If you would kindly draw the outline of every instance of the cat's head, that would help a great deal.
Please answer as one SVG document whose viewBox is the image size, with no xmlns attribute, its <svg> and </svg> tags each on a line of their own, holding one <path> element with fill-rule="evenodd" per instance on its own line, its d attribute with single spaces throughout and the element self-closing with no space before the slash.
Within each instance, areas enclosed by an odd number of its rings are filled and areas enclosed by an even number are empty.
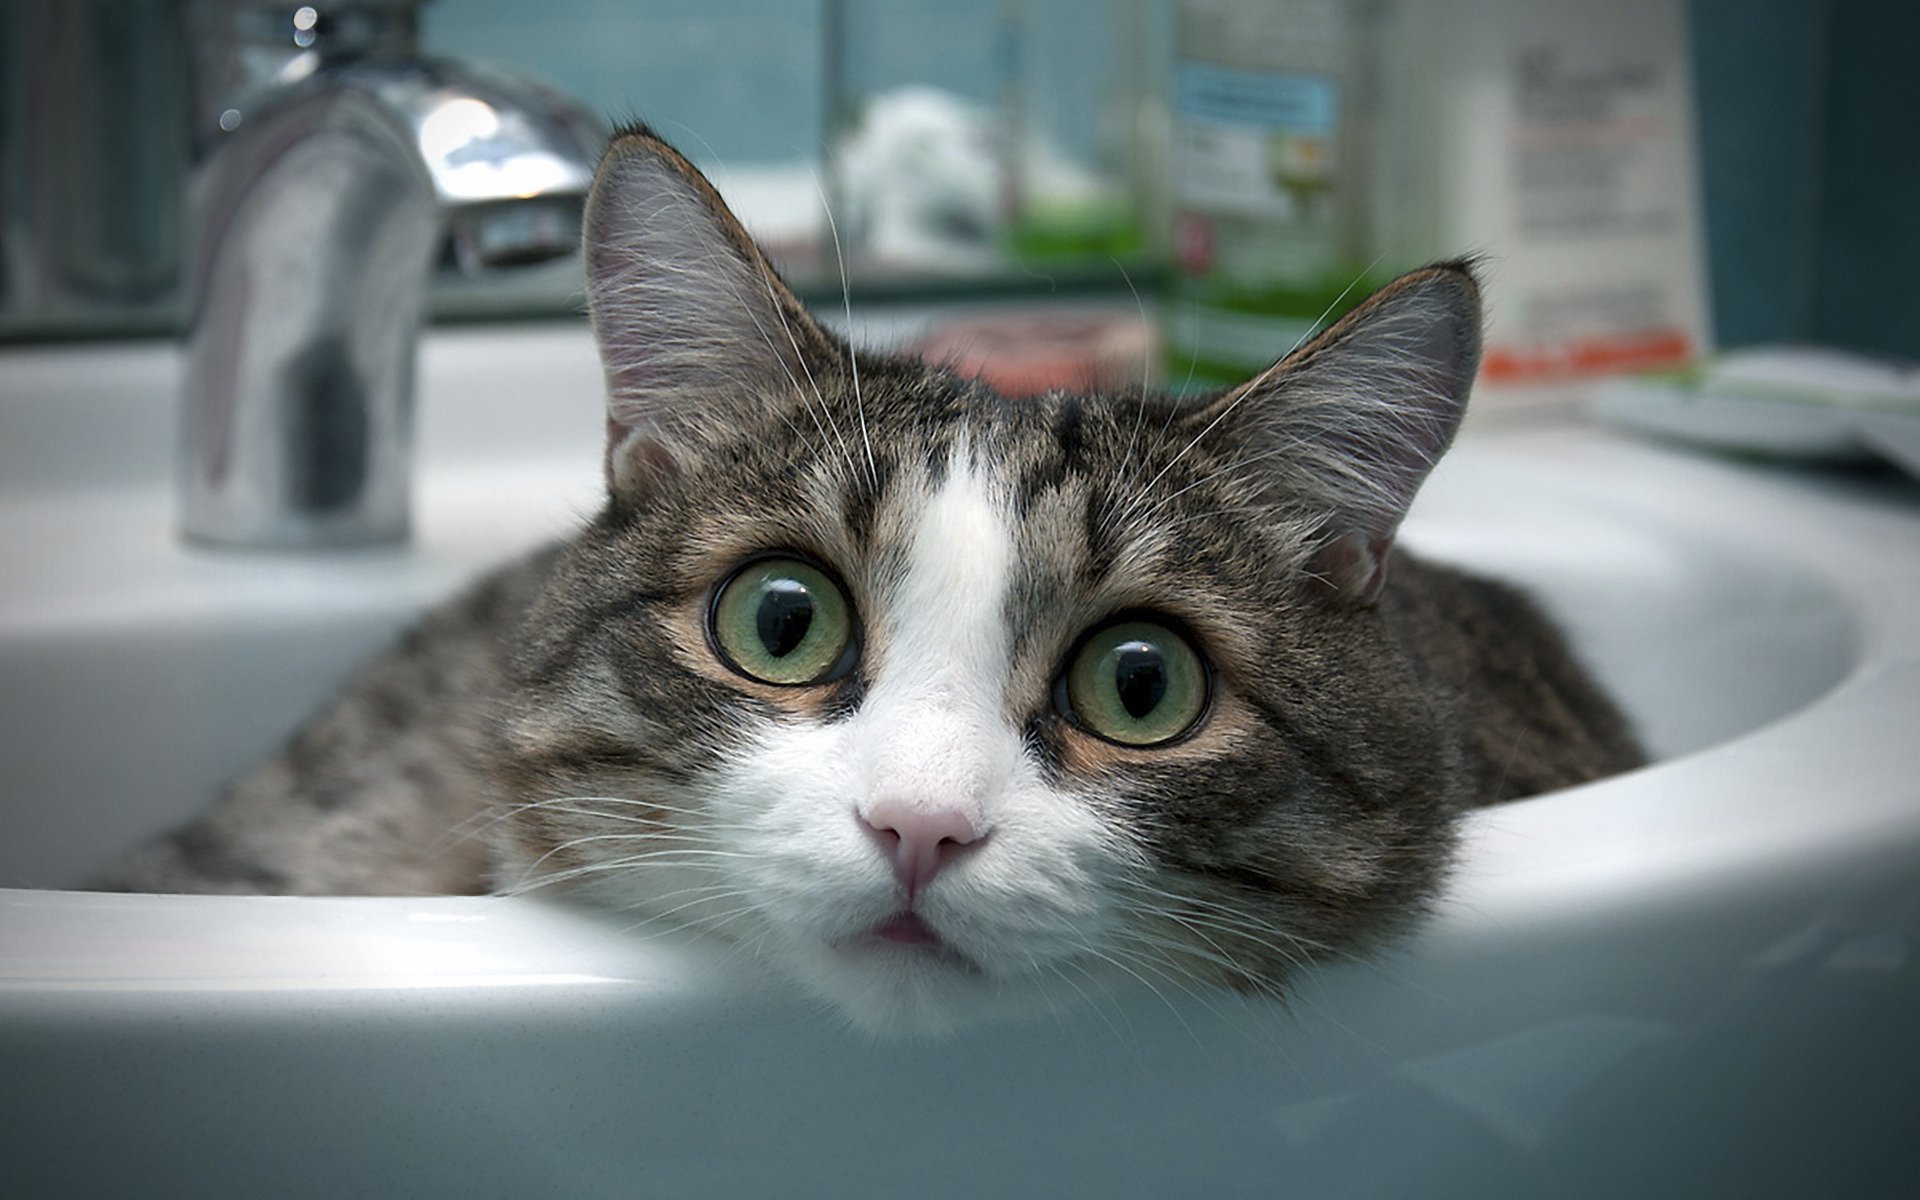
<svg viewBox="0 0 1920 1200">
<path fill-rule="evenodd" d="M 1010 400 L 933 364 L 852 352 L 804 311 L 702 176 L 644 129 L 619 136 L 601 165 L 585 222 L 591 309 L 608 379 L 607 508 L 563 556 L 523 635 L 503 746 L 520 807 L 503 826 L 510 885 L 568 881 L 593 902 L 742 939 L 869 1029 L 924 1029 L 1085 991 L 1094 976 L 1278 990 L 1297 964 L 1360 946 L 1430 899 L 1449 854 L 1458 787 L 1448 726 L 1380 620 L 1387 552 L 1408 501 L 1452 435 L 1477 360 L 1478 290 L 1464 266 L 1438 266 L 1403 277 L 1284 361 L 1237 390 L 1183 402 L 1139 392 Z"/>
</svg>

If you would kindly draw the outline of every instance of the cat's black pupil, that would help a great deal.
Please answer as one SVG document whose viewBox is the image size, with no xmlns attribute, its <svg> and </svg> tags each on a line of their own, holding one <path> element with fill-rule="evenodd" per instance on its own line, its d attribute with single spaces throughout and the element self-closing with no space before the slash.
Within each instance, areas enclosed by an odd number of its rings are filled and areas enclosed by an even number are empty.
<svg viewBox="0 0 1920 1200">
<path fill-rule="evenodd" d="M 1154 710 L 1164 697 L 1167 686 L 1167 676 L 1164 659 L 1155 646 L 1145 641 L 1131 641 L 1118 646 L 1115 663 L 1115 683 L 1121 705 L 1133 719 L 1142 719 Z"/>
<path fill-rule="evenodd" d="M 756 629 L 763 646 L 771 657 L 782 658 L 793 652 L 804 640 L 810 628 L 814 613 L 812 597 L 804 584 L 794 579 L 774 579 L 764 585 L 756 618 Z"/>
</svg>

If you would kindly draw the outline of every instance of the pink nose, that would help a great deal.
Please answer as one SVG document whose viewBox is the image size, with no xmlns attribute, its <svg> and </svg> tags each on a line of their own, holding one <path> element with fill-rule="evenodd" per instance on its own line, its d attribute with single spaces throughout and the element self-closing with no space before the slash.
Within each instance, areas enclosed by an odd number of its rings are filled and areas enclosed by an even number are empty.
<svg viewBox="0 0 1920 1200">
<path fill-rule="evenodd" d="M 987 835 L 966 813 L 954 808 L 926 808 L 890 800 L 878 803 L 860 819 L 885 854 L 911 903 L 942 869 Z"/>
</svg>

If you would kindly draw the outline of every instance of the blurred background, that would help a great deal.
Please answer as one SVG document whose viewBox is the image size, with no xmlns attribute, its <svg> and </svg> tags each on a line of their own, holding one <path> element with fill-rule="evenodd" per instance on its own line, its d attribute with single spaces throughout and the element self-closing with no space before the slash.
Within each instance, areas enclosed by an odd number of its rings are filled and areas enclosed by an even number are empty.
<svg viewBox="0 0 1920 1200">
<path fill-rule="evenodd" d="M 403 13 L 415 52 L 482 61 L 548 83 L 603 127 L 643 118 L 703 167 L 809 300 L 856 303 L 1088 297 L 1150 314 L 1148 351 L 1125 329 L 1122 356 L 1148 353 L 1171 384 L 1239 378 L 1398 269 L 1460 254 L 1480 255 L 1494 292 L 1487 382 L 1524 388 L 1625 369 L 1679 366 L 1709 348 L 1798 341 L 1908 358 L 1920 356 L 1919 5 L 1893 0 L 602 0 L 267 3 L 9 0 L 5 28 L 0 336 L 10 341 L 164 335 L 180 327 L 190 169 L 247 106 L 214 92 L 239 86 L 204 63 L 209 26 L 248 20 L 256 44 L 377 55 L 338 34 L 360 9 Z M 449 246 L 429 301 L 438 320 L 579 316 L 578 259 L 534 252 L 480 269 Z M 973 327 L 963 344 L 993 346 L 993 329 Z M 1069 338 L 1111 335 L 1066 324 Z"/>
</svg>

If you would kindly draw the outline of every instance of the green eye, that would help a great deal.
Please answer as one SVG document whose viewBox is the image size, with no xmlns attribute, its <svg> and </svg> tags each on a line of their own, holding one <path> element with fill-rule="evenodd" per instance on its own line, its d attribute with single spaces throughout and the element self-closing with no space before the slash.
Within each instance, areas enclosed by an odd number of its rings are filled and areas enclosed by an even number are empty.
<svg viewBox="0 0 1920 1200">
<path fill-rule="evenodd" d="M 712 636 L 719 653 L 732 668 L 749 677 L 772 684 L 793 686 L 823 683 L 844 675 L 852 666 L 856 655 L 850 606 L 840 586 L 818 568 L 792 558 L 770 558 L 748 563 L 720 587 L 708 615 Z"/>
<path fill-rule="evenodd" d="M 1151 746 L 1174 740 L 1189 731 L 1203 715 L 1208 701 L 1209 682 L 1206 666 L 1186 638 L 1162 624 L 1146 619 L 1129 619 L 1101 627 L 1085 638 L 1073 653 L 1056 690 L 1056 704 L 1081 727 L 1103 739 L 1129 746 Z"/>
</svg>

